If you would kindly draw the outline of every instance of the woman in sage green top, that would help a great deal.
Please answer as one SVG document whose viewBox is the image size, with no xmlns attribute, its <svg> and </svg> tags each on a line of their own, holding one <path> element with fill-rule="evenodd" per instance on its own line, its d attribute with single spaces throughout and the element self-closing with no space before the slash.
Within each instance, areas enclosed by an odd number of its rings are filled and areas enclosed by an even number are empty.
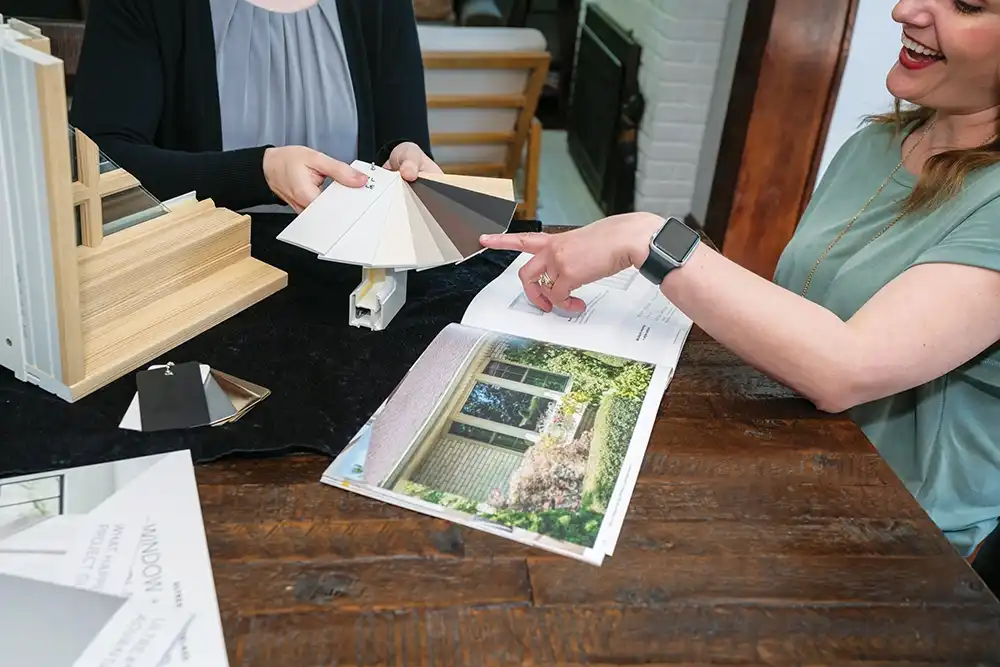
<svg viewBox="0 0 1000 667">
<path fill-rule="evenodd" d="M 764 280 L 700 243 L 681 266 L 666 273 L 660 290 L 703 330 L 750 362 L 830 412 L 848 412 L 959 552 L 968 557 L 997 526 L 1000 513 L 1000 143 L 997 139 L 1000 91 L 1000 1 L 899 0 L 892 15 L 902 25 L 903 48 L 886 81 L 892 95 L 909 104 L 904 111 L 873 119 L 844 144 L 823 176 L 792 239 L 781 256 L 773 281 Z M 522 250 L 535 255 L 520 272 L 526 293 L 540 308 L 579 310 L 586 305 L 569 293 L 582 284 L 647 261 L 651 238 L 664 224 L 664 219 L 644 212 L 610 217 L 566 234 L 483 237 L 486 247 Z"/>
</svg>

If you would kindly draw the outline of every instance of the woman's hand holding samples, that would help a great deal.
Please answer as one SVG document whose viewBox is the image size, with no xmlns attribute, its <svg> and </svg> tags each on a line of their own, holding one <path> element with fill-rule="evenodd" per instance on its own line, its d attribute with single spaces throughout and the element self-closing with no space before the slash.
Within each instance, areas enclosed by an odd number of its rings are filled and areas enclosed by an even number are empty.
<svg viewBox="0 0 1000 667">
<path fill-rule="evenodd" d="M 414 182 L 421 173 L 439 174 L 443 173 L 441 169 L 415 142 L 403 142 L 396 146 L 391 153 L 389 158 L 383 166 L 384 169 L 399 172 L 403 179 L 409 182 Z"/>
<path fill-rule="evenodd" d="M 349 187 L 360 187 L 366 184 L 368 176 L 346 164 L 315 150 L 302 146 L 267 148 L 264 154 L 263 169 L 266 180 L 271 190 L 298 213 L 306 209 L 320 193 L 323 184 L 327 178 Z"/>
<path fill-rule="evenodd" d="M 266 181 L 272 192 L 292 207 L 296 213 L 301 213 L 318 197 L 327 178 L 348 187 L 362 187 L 368 182 L 368 176 L 349 165 L 334 159 L 318 151 L 302 146 L 267 148 L 264 154 L 263 168 Z M 385 169 L 398 172 L 407 181 L 414 182 L 420 173 L 441 174 L 443 170 L 414 142 L 404 142 L 395 147 L 385 165 Z"/>
</svg>

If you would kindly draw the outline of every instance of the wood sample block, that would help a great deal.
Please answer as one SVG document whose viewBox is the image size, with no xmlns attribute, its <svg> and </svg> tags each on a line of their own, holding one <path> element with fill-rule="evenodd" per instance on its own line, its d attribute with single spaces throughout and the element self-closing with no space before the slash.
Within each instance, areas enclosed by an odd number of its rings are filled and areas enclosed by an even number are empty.
<svg viewBox="0 0 1000 667">
<path fill-rule="evenodd" d="M 48 53 L 48 43 L 32 25 L 0 19 L 0 365 L 13 371 L 16 377 L 72 402 L 145 365 L 157 357 L 288 285 L 286 273 L 251 257 L 250 218 L 193 198 L 163 205 L 148 193 L 134 177 L 108 159 L 86 135 L 68 125 L 63 62 Z"/>
</svg>

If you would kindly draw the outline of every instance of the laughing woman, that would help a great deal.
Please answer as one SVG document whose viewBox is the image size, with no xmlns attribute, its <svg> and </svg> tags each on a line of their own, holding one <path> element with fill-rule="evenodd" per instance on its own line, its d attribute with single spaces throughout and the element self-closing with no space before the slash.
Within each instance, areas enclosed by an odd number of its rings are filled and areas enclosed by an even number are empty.
<svg viewBox="0 0 1000 667">
<path fill-rule="evenodd" d="M 904 47 L 886 80 L 891 95 L 908 103 L 902 111 L 873 118 L 843 146 L 824 175 L 792 239 L 779 260 L 773 282 L 760 278 L 698 242 L 698 236 L 678 221 L 641 213 L 610 217 L 566 234 L 483 237 L 486 247 L 522 250 L 534 255 L 520 273 L 527 294 L 539 307 L 578 310 L 585 305 L 570 294 L 576 287 L 634 265 L 660 286 L 661 291 L 702 329 L 756 367 L 793 388 L 827 412 L 848 412 L 961 554 L 968 557 L 997 526 L 1000 509 L 1000 147 L 1000 0 L 899 0 L 892 13 L 902 27 Z"/>
<path fill-rule="evenodd" d="M 300 211 L 313 201 L 327 177 L 352 186 L 362 186 L 366 177 L 349 166 L 355 158 L 384 165 L 412 181 L 418 171 L 440 171 L 430 158 L 424 77 L 412 0 L 92 0 L 74 90 L 70 122 L 90 136 L 108 156 L 139 179 L 157 198 L 166 199 L 196 191 L 199 198 L 212 198 L 217 206 L 238 209 L 283 202 Z"/>
</svg>

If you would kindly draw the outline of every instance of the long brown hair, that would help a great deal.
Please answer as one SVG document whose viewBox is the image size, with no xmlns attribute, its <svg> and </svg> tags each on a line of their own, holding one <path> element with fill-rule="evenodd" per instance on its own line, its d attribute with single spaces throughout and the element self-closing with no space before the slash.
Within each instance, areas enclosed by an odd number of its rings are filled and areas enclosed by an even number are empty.
<svg viewBox="0 0 1000 667">
<path fill-rule="evenodd" d="M 924 164 L 917 183 L 910 194 L 903 202 L 903 214 L 933 209 L 959 193 L 967 176 L 974 171 L 1000 162 L 1000 142 L 994 140 L 989 144 L 969 149 L 950 150 L 929 157 Z M 935 110 L 918 106 L 904 108 L 898 97 L 891 112 L 866 116 L 863 122 L 893 126 L 896 135 L 912 125 L 911 131 L 922 126 L 933 117 Z"/>
</svg>

